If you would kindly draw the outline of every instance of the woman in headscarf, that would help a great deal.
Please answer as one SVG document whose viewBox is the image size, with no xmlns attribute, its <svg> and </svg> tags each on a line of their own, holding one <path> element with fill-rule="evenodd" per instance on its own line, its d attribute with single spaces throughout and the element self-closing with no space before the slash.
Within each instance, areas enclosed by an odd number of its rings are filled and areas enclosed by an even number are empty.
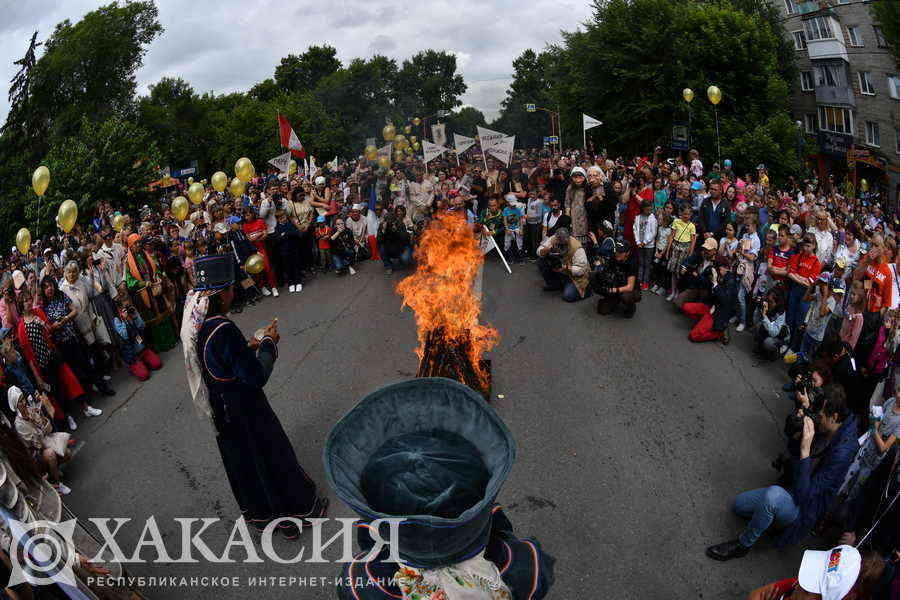
<svg viewBox="0 0 900 600">
<path fill-rule="evenodd" d="M 585 203 L 590 195 L 588 190 L 586 173 L 582 167 L 575 167 L 571 173 L 571 181 L 565 192 L 565 201 L 564 212 L 571 217 L 571 235 L 584 243 L 588 233 L 588 221 Z"/>
<path fill-rule="evenodd" d="M 235 323 L 226 317 L 233 299 L 234 265 L 231 255 L 211 255 L 196 259 L 194 266 L 197 285 L 188 297 L 181 329 L 181 336 L 190 391 L 198 414 L 209 417 L 216 430 L 217 442 L 233 493 L 244 519 L 262 531 L 270 521 L 283 517 L 306 519 L 325 516 L 328 498 L 318 496 L 315 484 L 298 463 L 294 450 L 263 390 L 274 368 L 279 337 L 275 320 L 248 342 Z M 277 529 L 290 540 L 299 536 L 298 526 L 286 520 Z"/>
<path fill-rule="evenodd" d="M 97 416 L 103 413 L 85 402 L 85 391 L 77 377 L 56 346 L 51 334 L 52 331 L 50 321 L 42 308 L 35 307 L 29 291 L 24 289 L 19 295 L 19 310 L 22 317 L 18 324 L 17 333 L 18 340 L 26 360 L 41 390 L 48 391 L 58 400 L 54 417 L 57 421 L 67 418 L 69 429 L 74 430 L 78 428 L 73 416 L 76 409 L 80 407 L 86 416 Z M 64 412 L 61 405 L 65 405 L 68 409 Z"/>
<path fill-rule="evenodd" d="M 70 300 L 72 308 L 76 311 L 75 324 L 82 339 L 89 350 L 94 369 L 101 377 L 102 382 L 109 381 L 108 368 L 109 361 L 107 357 L 111 354 L 111 341 L 109 332 L 105 323 L 97 314 L 91 301 L 91 297 L 97 293 L 94 288 L 85 278 L 80 275 L 78 263 L 73 260 L 68 262 L 64 269 L 64 277 L 58 287 Z"/>
<path fill-rule="evenodd" d="M 146 326 L 148 345 L 156 352 L 167 351 L 177 344 L 177 335 L 171 309 L 166 302 L 164 294 L 165 277 L 154 255 L 152 238 L 146 236 L 142 238 L 137 234 L 133 234 L 128 237 L 129 249 L 126 259 L 125 283 L 132 297 L 133 303 L 137 307 Z"/>
<path fill-rule="evenodd" d="M 54 433 L 48 414 L 53 415 L 54 408 L 46 397 L 42 399 L 26 394 L 17 386 L 10 386 L 7 391 L 9 408 L 14 417 L 14 428 L 36 462 L 42 465 L 52 486 L 62 495 L 68 495 L 72 490 L 60 481 L 60 465 L 70 460 L 72 455 L 68 448 L 69 434 L 60 432 Z"/>
</svg>

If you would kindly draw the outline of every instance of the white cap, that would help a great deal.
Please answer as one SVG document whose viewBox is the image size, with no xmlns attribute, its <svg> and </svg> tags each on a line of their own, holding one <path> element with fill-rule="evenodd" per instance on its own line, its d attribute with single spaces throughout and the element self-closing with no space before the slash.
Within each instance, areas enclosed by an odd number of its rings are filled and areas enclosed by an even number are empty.
<svg viewBox="0 0 900 600">
<path fill-rule="evenodd" d="M 582 167 L 578 166 L 574 168 L 573 168 L 570 174 L 570 176 L 574 176 L 575 174 L 579 174 L 584 177 L 586 178 L 586 173 L 585 171 Z"/>
<path fill-rule="evenodd" d="M 799 572 L 798 581 L 800 585 L 805 591 L 821 595 L 822 600 L 841 600 L 847 595 L 856 582 L 861 568 L 861 555 L 857 549 L 848 545 L 841 545 L 830 550 L 822 551 L 815 551 L 809 550 L 804 552 Z"/>
<path fill-rule="evenodd" d="M 326 180 L 324 176 L 319 176 L 317 177 L 316 177 L 314 182 L 316 186 L 321 185 L 325 185 L 326 181 Z"/>
<path fill-rule="evenodd" d="M 14 413 L 18 413 L 18 402 L 22 395 L 22 392 L 20 388 L 16 386 L 11 386 L 8 390 L 8 403 L 10 411 Z"/>
</svg>

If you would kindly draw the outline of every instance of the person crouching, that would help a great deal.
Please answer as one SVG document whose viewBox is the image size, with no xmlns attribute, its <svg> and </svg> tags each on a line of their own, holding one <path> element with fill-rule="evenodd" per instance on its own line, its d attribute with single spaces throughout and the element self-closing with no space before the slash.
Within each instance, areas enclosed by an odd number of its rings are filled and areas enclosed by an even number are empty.
<svg viewBox="0 0 900 600">
<path fill-rule="evenodd" d="M 711 295 L 712 305 L 701 302 L 686 302 L 682 308 L 684 314 L 697 322 L 688 336 L 692 342 L 702 342 L 720 340 L 727 344 L 729 340 L 727 332 L 732 318 L 736 313 L 738 288 L 740 281 L 737 275 L 731 271 L 729 259 L 720 255 L 715 258 L 715 265 L 710 275 L 712 283 Z"/>
<path fill-rule="evenodd" d="M 612 257 L 599 271 L 595 272 L 592 284 L 599 297 L 596 306 L 597 314 L 610 315 L 619 305 L 624 308 L 623 314 L 624 318 L 632 318 L 636 312 L 637 304 L 641 299 L 641 289 L 637 283 L 638 271 L 638 257 L 627 240 L 620 238 L 613 242 Z"/>
<path fill-rule="evenodd" d="M 544 291 L 563 291 L 562 297 L 565 302 L 573 302 L 581 300 L 591 295 L 589 284 L 589 265 L 586 253 L 579 241 L 570 235 L 569 229 L 559 228 L 552 236 L 545 239 L 537 250 L 539 270 L 545 282 Z"/>
<path fill-rule="evenodd" d="M 143 335 L 145 326 L 143 321 L 134 306 L 126 302 L 122 302 L 119 306 L 118 313 L 112 322 L 119 338 L 123 361 L 128 367 L 130 372 L 141 381 L 149 380 L 150 372 L 161 369 L 163 364 L 158 355 L 145 345 Z"/>
</svg>

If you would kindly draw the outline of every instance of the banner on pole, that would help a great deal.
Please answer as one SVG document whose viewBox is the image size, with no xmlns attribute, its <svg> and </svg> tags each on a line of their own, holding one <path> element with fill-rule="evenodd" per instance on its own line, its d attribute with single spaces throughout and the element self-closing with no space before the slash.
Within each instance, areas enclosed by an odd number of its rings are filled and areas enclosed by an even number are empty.
<svg viewBox="0 0 900 600">
<path fill-rule="evenodd" d="M 290 165 L 291 157 L 291 152 L 289 151 L 284 153 L 269 160 L 268 163 L 270 164 L 283 173 L 288 173 Z"/>
<path fill-rule="evenodd" d="M 426 140 L 422 140 L 422 146 L 424 158 L 424 163 L 428 163 L 448 150 L 449 149 L 441 145 L 434 144 Z"/>
<path fill-rule="evenodd" d="M 508 137 L 507 134 L 495 131 L 478 126 L 477 130 L 482 149 L 487 152 L 495 145 L 499 143 L 503 140 Z"/>
<path fill-rule="evenodd" d="M 473 138 L 454 133 L 454 145 L 456 153 L 460 154 L 475 144 L 475 139 Z"/>
<path fill-rule="evenodd" d="M 279 128 L 281 146 L 290 150 L 293 154 L 299 158 L 303 158 L 306 154 L 300 141 L 297 135 L 286 118 L 277 113 L 277 120 Z"/>
<path fill-rule="evenodd" d="M 446 146 L 447 139 L 446 138 L 446 129 L 444 123 L 436 123 L 431 126 L 433 142 L 440 146 Z"/>
<path fill-rule="evenodd" d="M 516 135 L 504 137 L 489 148 L 486 149 L 486 152 L 504 163 L 508 167 L 511 161 L 514 149 Z"/>
<path fill-rule="evenodd" d="M 602 125 L 602 122 L 596 119 L 585 114 L 583 114 L 583 129 L 585 131 L 594 127 Z"/>
</svg>

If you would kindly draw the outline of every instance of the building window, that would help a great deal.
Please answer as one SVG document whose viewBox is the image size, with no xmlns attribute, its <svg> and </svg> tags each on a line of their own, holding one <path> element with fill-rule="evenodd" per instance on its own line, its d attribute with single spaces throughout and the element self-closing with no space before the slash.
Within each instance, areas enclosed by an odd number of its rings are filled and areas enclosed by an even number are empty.
<svg viewBox="0 0 900 600">
<path fill-rule="evenodd" d="M 872 80 L 870 72 L 860 71 L 858 73 L 859 84 L 861 93 L 867 95 L 875 95 L 875 89 Z"/>
<path fill-rule="evenodd" d="M 835 39 L 835 35 L 829 18 L 824 16 L 819 16 L 808 19 L 804 23 L 806 38 L 809 41 L 814 40 L 831 39 Z"/>
<path fill-rule="evenodd" d="M 880 147 L 880 130 L 878 122 L 867 121 L 865 129 L 865 139 L 867 144 L 873 146 Z"/>
<path fill-rule="evenodd" d="M 793 35 L 795 50 L 801 51 L 807 48 L 805 33 L 802 31 L 793 31 Z"/>
<path fill-rule="evenodd" d="M 849 109 L 839 107 L 825 106 L 819 106 L 819 121 L 818 125 L 821 130 L 852 135 L 853 131 L 852 120 L 852 115 Z"/>
<path fill-rule="evenodd" d="M 887 80 L 888 88 L 890 97 L 894 99 L 900 99 L 900 77 L 892 74 L 887 74 Z"/>
<path fill-rule="evenodd" d="M 816 113 L 805 113 L 804 115 L 805 131 L 808 133 L 813 134 L 817 131 Z"/>
<path fill-rule="evenodd" d="M 873 26 L 873 29 L 876 41 L 877 47 L 882 48 L 887 48 L 887 43 L 882 31 L 882 28 L 878 26 Z"/>
<path fill-rule="evenodd" d="M 785 0 L 785 6 L 787 15 L 793 15 L 797 13 L 797 9 L 796 4 L 793 0 Z"/>
<path fill-rule="evenodd" d="M 847 29 L 848 37 L 850 41 L 850 45 L 853 47 L 863 47 L 864 43 L 861 35 L 859 26 L 848 26 Z"/>
<path fill-rule="evenodd" d="M 800 71 L 801 91 L 814 91 L 814 82 L 813 75 L 811 71 Z"/>
<path fill-rule="evenodd" d="M 816 81 L 816 86 L 844 87 L 848 86 L 846 74 L 846 69 L 843 65 L 837 64 L 827 64 L 815 67 Z"/>
</svg>

